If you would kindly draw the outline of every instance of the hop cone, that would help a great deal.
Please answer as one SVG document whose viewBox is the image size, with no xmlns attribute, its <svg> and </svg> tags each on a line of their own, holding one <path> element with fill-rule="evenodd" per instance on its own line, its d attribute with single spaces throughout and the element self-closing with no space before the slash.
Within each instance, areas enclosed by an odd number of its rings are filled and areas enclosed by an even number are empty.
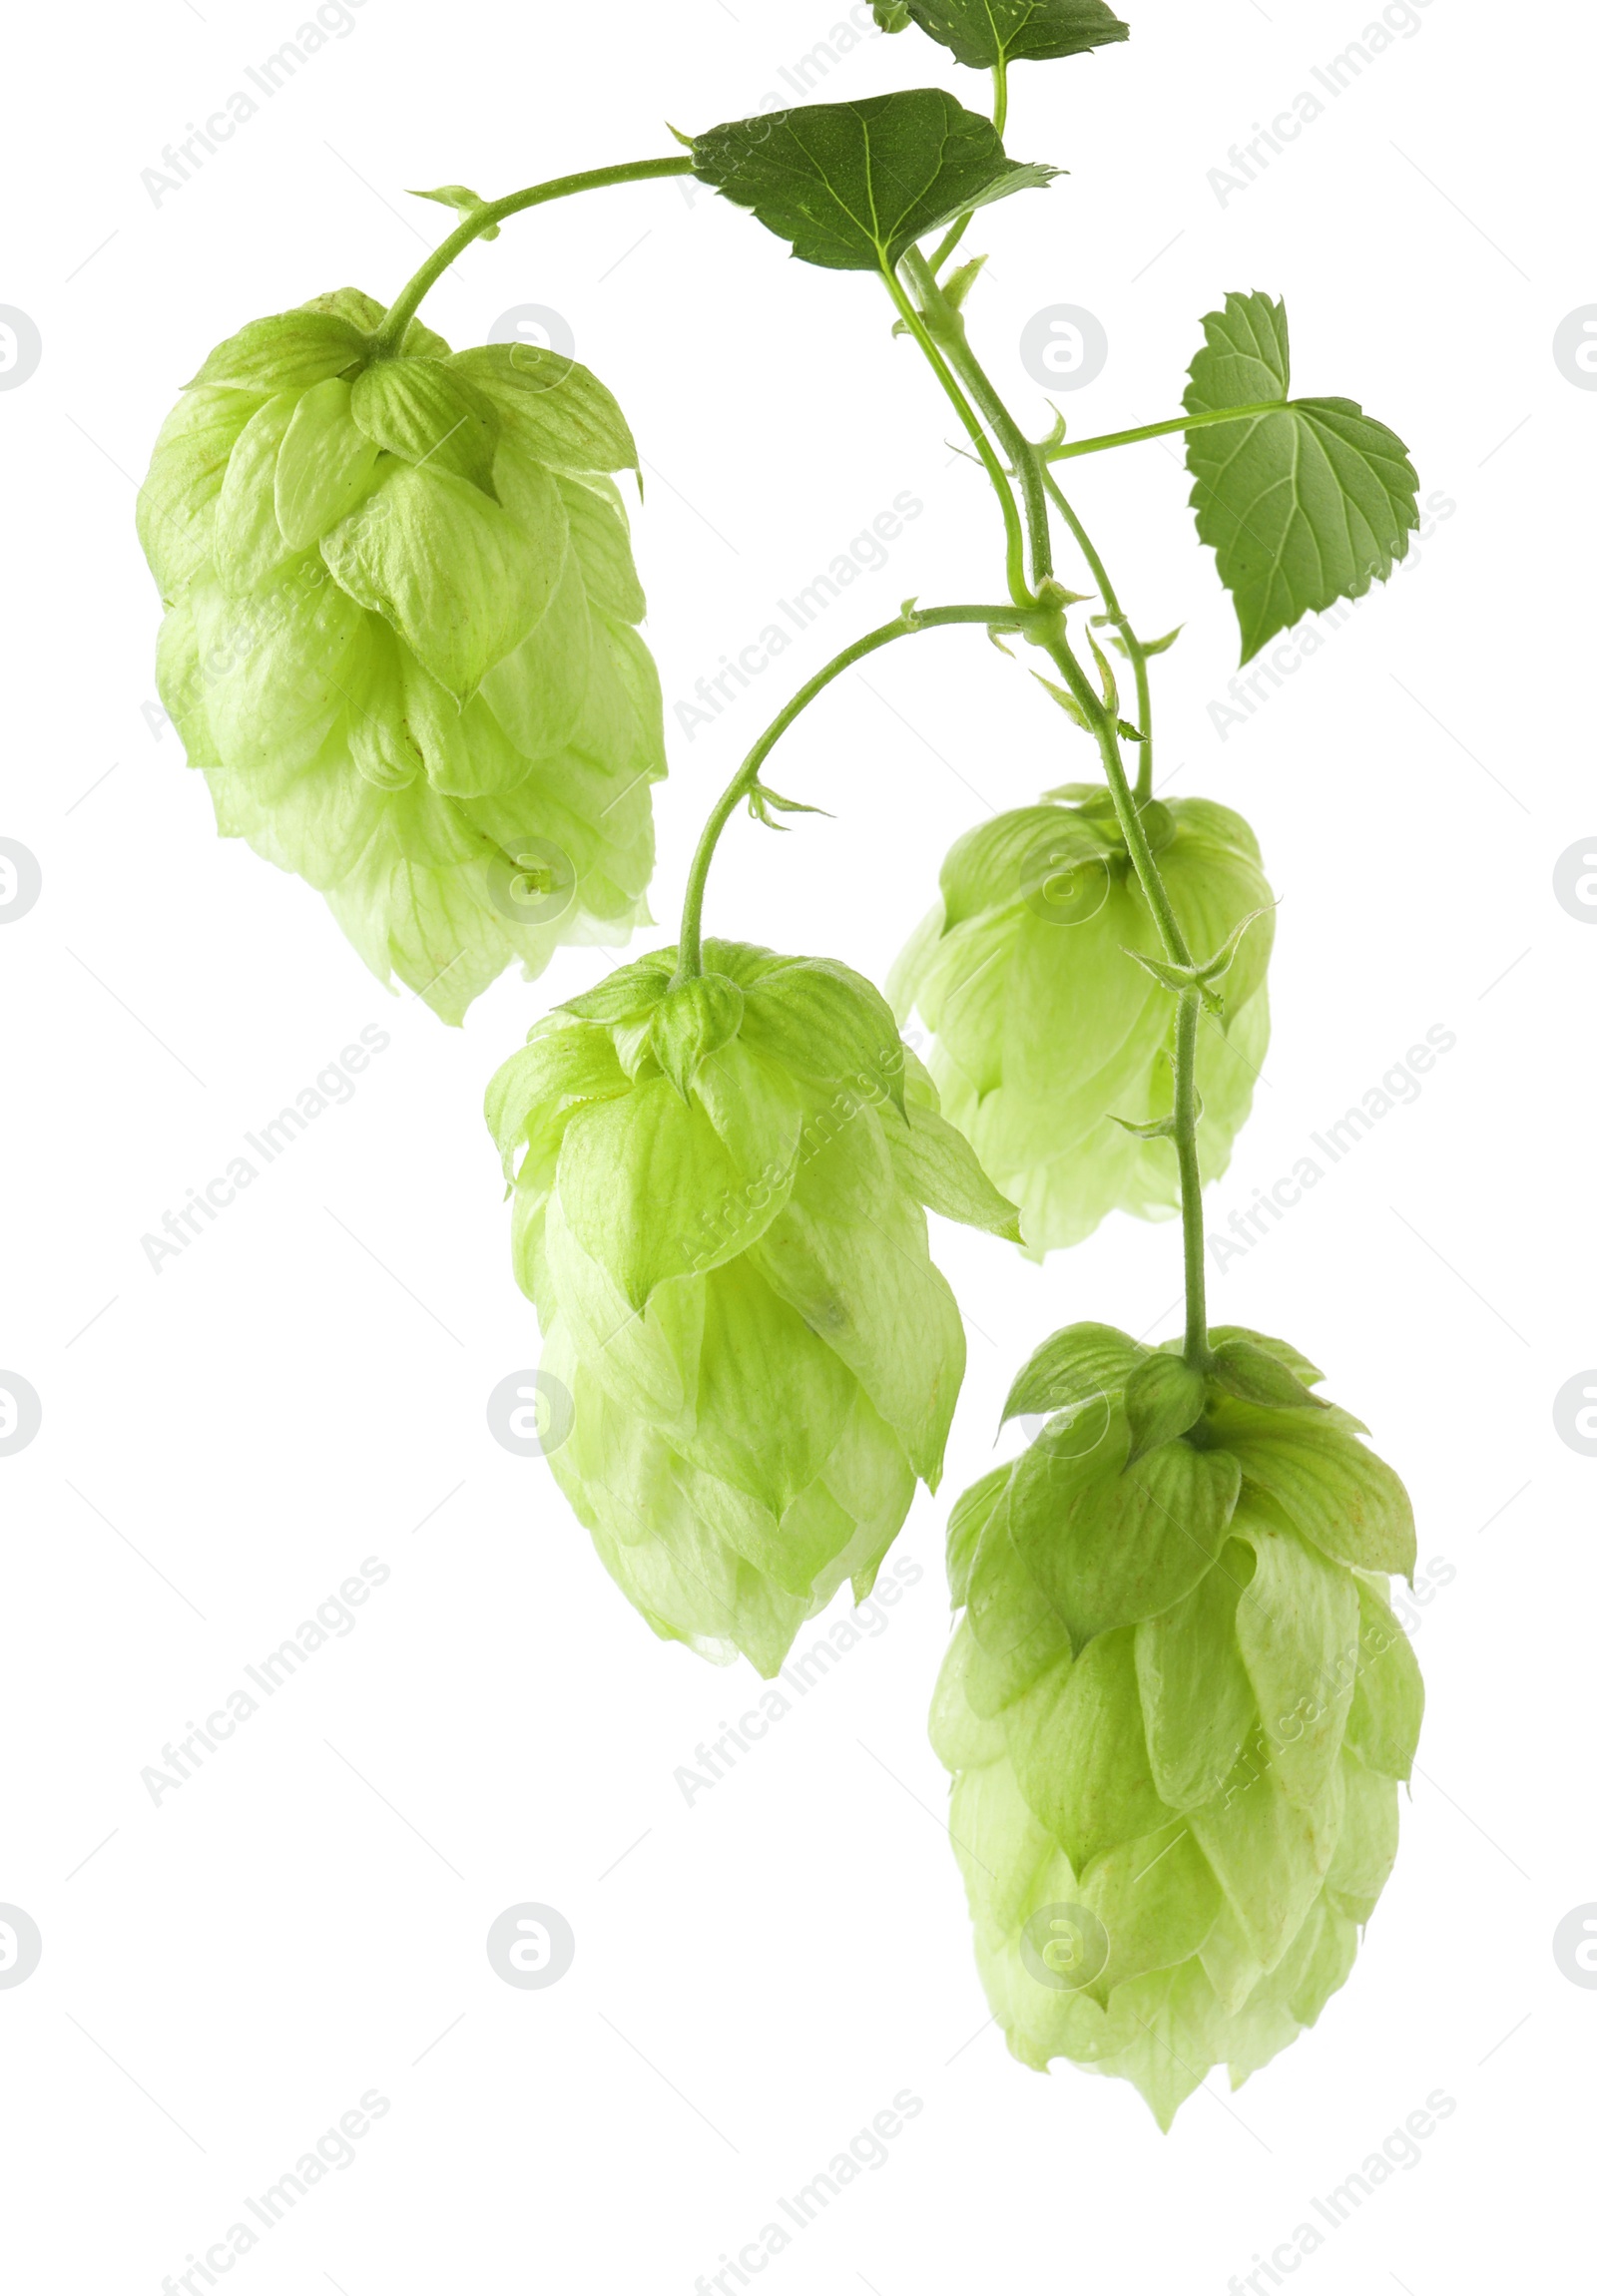
<svg viewBox="0 0 1597 2296">
<path fill-rule="evenodd" d="M 534 973 L 561 940 L 623 942 L 639 920 L 654 855 L 649 784 L 665 770 L 657 678 L 634 625 L 644 612 L 620 496 L 608 472 L 637 464 L 632 438 L 612 396 L 582 367 L 523 345 L 458 352 L 413 321 L 399 357 L 373 359 L 371 337 L 383 311 L 370 297 L 346 288 L 247 327 L 212 352 L 162 428 L 139 506 L 139 533 L 166 607 L 157 666 L 162 700 L 210 785 L 220 828 L 322 891 L 344 931 L 380 980 L 394 972 L 451 1022 L 515 958 Z"/>
<path fill-rule="evenodd" d="M 545 1391 L 570 1398 L 569 1435 L 549 1453 L 554 1474 L 614 1579 L 658 1633 L 720 1657 L 740 1648 L 768 1677 L 779 1669 L 798 1629 L 848 1579 L 862 1601 L 907 1511 L 917 1477 L 934 1488 L 965 1361 L 954 1297 L 929 1259 L 923 1206 L 1015 1238 L 1015 1213 L 984 1177 L 966 1143 L 938 1115 L 934 1088 L 900 1043 L 881 995 L 843 965 L 711 940 L 702 977 L 673 987 L 676 951 L 655 951 L 541 1022 L 488 1088 L 487 1117 L 515 1185 L 514 1258 L 545 1332 Z"/>
<path fill-rule="evenodd" d="M 1134 2081 L 1164 2127 L 1215 2063 L 1227 2064 L 1234 2088 L 1298 2036 L 1345 1979 L 1396 1852 L 1397 1780 L 1408 1778 L 1424 1700 L 1415 1661 L 1385 1600 L 1388 1571 L 1413 1571 L 1413 1519 L 1398 1478 L 1361 1443 L 1359 1423 L 1309 1394 L 1322 1375 L 1286 1344 L 1236 1329 L 1217 1330 L 1210 1378 L 1103 1325 L 1082 1324 L 1047 1342 L 1018 1381 L 1009 1410 L 1053 1413 L 1029 1450 L 967 1491 L 949 1525 L 949 1572 L 955 1604 L 964 1607 L 933 1701 L 932 1743 L 954 1776 L 949 1826 L 967 1885 L 982 1983 L 1014 2055 L 1039 2070 L 1057 2057 Z"/>
<path fill-rule="evenodd" d="M 1176 1001 L 1127 951 L 1158 958 L 1162 946 L 1104 789 L 1059 791 L 1079 803 L 1046 802 L 998 816 L 957 841 L 941 871 L 941 899 L 902 952 L 888 985 L 900 1023 L 916 1006 L 936 1041 L 929 1060 L 949 1119 L 967 1136 L 996 1184 L 1020 1206 L 1029 1255 L 1082 1240 L 1116 1206 L 1148 1218 L 1176 1208 L 1176 1165 L 1164 1142 L 1139 1139 L 1120 1124 L 1148 1124 L 1169 1112 Z M 1145 805 L 1142 814 L 1179 922 L 1196 959 L 1218 954 L 1239 923 L 1272 902 L 1252 833 L 1237 814 L 1204 799 Z M 1225 1021 L 1204 1020 L 1199 1046 L 1200 1152 L 1206 1176 L 1222 1173 L 1248 1109 L 1270 1030 L 1265 982 L 1273 928 L 1267 914 L 1252 925 L 1222 983 Z"/>
</svg>

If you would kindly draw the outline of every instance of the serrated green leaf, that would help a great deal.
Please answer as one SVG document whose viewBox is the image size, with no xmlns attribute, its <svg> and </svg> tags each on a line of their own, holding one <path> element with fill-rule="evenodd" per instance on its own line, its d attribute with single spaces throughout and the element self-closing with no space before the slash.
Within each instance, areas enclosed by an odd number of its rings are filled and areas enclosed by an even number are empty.
<svg viewBox="0 0 1597 2296">
<path fill-rule="evenodd" d="M 770 230 L 789 240 L 797 257 L 824 267 L 892 270 L 909 247 L 962 213 L 1024 189 L 1045 187 L 1059 171 L 1008 160 L 994 126 L 940 90 L 925 89 L 831 105 L 808 106 L 718 126 L 693 140 L 695 173 L 734 203 L 750 208 Z"/>
<path fill-rule="evenodd" d="M 1203 1374 L 1172 1354 L 1155 1353 L 1135 1366 L 1126 1384 L 1124 1400 L 1132 1437 L 1128 1467 L 1150 1451 L 1186 1433 L 1202 1414 L 1207 1402 L 1207 1385 Z"/>
<path fill-rule="evenodd" d="M 904 16 L 953 53 L 957 61 L 973 69 L 990 69 L 1009 62 L 1054 60 L 1130 39 L 1130 29 L 1100 0 L 884 0 L 890 14 Z M 881 24 L 884 31 L 904 28 L 897 21 Z"/>
<path fill-rule="evenodd" d="M 1038 1347 L 1014 1381 L 1003 1409 L 1003 1424 L 1020 1415 L 1054 1412 L 1064 1407 L 1123 1392 L 1130 1373 L 1146 1352 L 1125 1333 L 1103 1323 L 1081 1322 L 1054 1333 Z"/>
<path fill-rule="evenodd" d="M 1406 555 L 1409 533 L 1418 526 L 1417 477 L 1398 436 L 1345 398 L 1291 399 L 1288 325 L 1284 306 L 1263 293 L 1232 294 L 1223 309 L 1205 316 L 1206 345 L 1192 362 L 1184 405 L 1190 414 L 1264 405 L 1268 410 L 1187 434 L 1187 463 L 1195 482 L 1192 498 L 1200 538 L 1216 550 L 1218 570 L 1236 605 L 1246 663 L 1278 632 L 1340 599 L 1359 597 Z"/>
</svg>

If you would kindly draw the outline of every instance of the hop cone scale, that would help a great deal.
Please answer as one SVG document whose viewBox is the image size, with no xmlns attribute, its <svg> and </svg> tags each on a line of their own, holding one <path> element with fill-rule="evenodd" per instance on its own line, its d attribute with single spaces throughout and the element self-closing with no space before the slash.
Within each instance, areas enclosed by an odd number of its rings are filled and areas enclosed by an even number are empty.
<svg viewBox="0 0 1597 2296">
<path fill-rule="evenodd" d="M 1029 1256 L 1080 1241 L 1117 1206 L 1146 1218 L 1176 1209 L 1176 1166 L 1164 1143 L 1139 1139 L 1122 1127 L 1159 1121 L 1170 1109 L 1176 1001 L 1127 952 L 1159 957 L 1162 945 L 1104 789 L 1072 786 L 1060 798 L 998 816 L 957 840 L 941 871 L 941 898 L 900 955 L 887 987 L 900 1023 L 916 1008 L 936 1039 L 928 1060 L 949 1119 L 966 1135 L 995 1183 L 1020 1206 Z M 1245 917 L 1272 904 L 1255 838 L 1237 813 L 1191 797 L 1143 806 L 1142 816 L 1177 918 L 1196 958 L 1214 956 Z M 1199 1044 L 1200 1153 L 1206 1176 L 1220 1176 L 1247 1112 L 1270 1033 L 1266 981 L 1273 921 L 1259 915 L 1222 982 L 1224 1021 L 1205 1020 Z"/>
<path fill-rule="evenodd" d="M 514 959 L 534 974 L 562 940 L 622 942 L 640 921 L 654 853 L 649 784 L 665 772 L 658 680 L 635 626 L 645 611 L 614 471 L 636 466 L 636 449 L 615 400 L 585 368 L 525 345 L 492 345 L 452 355 L 442 338 L 413 320 L 398 357 L 375 356 L 381 305 L 349 288 L 247 327 L 212 352 L 162 428 L 139 504 L 139 535 L 166 607 L 157 660 L 162 700 L 211 789 L 220 828 L 322 891 L 346 935 L 382 981 L 394 972 L 450 1022 Z"/>
<path fill-rule="evenodd" d="M 514 1265 L 545 1332 L 544 1375 L 570 1398 L 569 1430 L 549 1462 L 611 1575 L 658 1634 L 720 1657 L 741 1649 L 767 1677 L 778 1671 L 798 1629 L 848 1580 L 861 1601 L 906 1514 L 917 1478 L 934 1488 L 964 1365 L 963 1331 L 951 1292 L 929 1259 L 924 1207 L 1017 1238 L 1016 1217 L 937 1110 L 934 1088 L 902 1046 L 880 993 L 841 964 L 710 940 L 701 977 L 676 983 L 676 950 L 653 952 L 543 1021 L 489 1085 L 487 1116 L 515 1188 Z"/>
<path fill-rule="evenodd" d="M 1105 1326 L 1080 1324 L 1048 1341 L 1016 1384 L 1010 1411 L 1052 1413 L 1029 1450 L 967 1491 L 949 1523 L 949 1572 L 954 1604 L 963 1609 L 933 1700 L 932 1743 L 953 1777 L 949 1827 L 967 1887 L 981 1980 L 1013 2055 L 1040 2070 L 1057 2057 L 1135 2082 L 1164 2128 L 1214 2064 L 1227 2064 L 1234 2088 L 1293 2041 L 1344 1981 L 1397 1849 L 1397 1781 L 1408 1778 L 1424 1700 L 1412 1652 L 1386 1602 L 1387 1573 L 1413 1571 L 1413 1519 L 1400 1482 L 1361 1440 L 1360 1423 L 1311 1395 L 1322 1375 L 1285 1343 L 1234 1328 L 1216 1330 L 1210 1378 Z"/>
</svg>

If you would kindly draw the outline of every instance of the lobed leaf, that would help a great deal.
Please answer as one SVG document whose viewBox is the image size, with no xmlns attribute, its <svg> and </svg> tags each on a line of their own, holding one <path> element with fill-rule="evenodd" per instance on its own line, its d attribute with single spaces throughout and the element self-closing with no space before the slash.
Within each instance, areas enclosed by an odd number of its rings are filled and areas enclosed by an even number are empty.
<svg viewBox="0 0 1597 2296">
<path fill-rule="evenodd" d="M 891 271 L 909 247 L 959 215 L 1020 190 L 1045 187 L 1059 171 L 1009 160 L 992 122 L 966 110 L 942 90 L 922 89 L 838 104 L 807 106 L 718 126 L 691 141 L 696 175 L 734 203 L 751 209 L 768 229 L 791 242 L 796 257 L 824 267 Z"/>
<path fill-rule="evenodd" d="M 1268 410 L 1187 433 L 1187 459 L 1200 538 L 1216 550 L 1219 576 L 1233 595 L 1242 635 L 1244 663 L 1305 614 L 1365 593 L 1373 581 L 1387 579 L 1418 524 L 1416 475 L 1397 435 L 1345 398 L 1290 399 L 1290 346 L 1285 305 L 1261 293 L 1232 293 L 1221 310 L 1205 317 L 1206 344 L 1193 360 L 1184 405 L 1190 414 L 1264 405 Z"/>
<path fill-rule="evenodd" d="M 970 68 L 990 69 L 1009 62 L 1063 58 L 1129 39 L 1131 30 L 1100 0 L 878 0 L 876 15 L 884 31 L 904 30 L 907 18 Z"/>
</svg>

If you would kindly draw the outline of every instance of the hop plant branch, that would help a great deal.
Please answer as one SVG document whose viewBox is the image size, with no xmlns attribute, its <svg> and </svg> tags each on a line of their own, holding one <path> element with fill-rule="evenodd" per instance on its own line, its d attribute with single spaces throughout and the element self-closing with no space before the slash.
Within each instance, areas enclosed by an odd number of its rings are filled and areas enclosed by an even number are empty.
<svg viewBox="0 0 1597 2296">
<path fill-rule="evenodd" d="M 761 794 L 761 768 L 781 739 L 809 703 L 856 663 L 895 641 L 927 630 L 970 625 L 985 626 L 992 631 L 1016 631 L 1026 628 L 1026 610 L 1011 606 L 968 605 L 921 609 L 908 600 L 897 618 L 849 644 L 797 691 L 756 741 L 709 816 L 691 864 L 684 901 L 678 948 L 677 983 L 696 977 L 702 972 L 702 916 L 708 875 L 722 831 L 741 801 Z"/>
<path fill-rule="evenodd" d="M 1003 513 L 1006 538 L 1006 570 L 1009 589 L 1017 604 L 1028 607 L 1036 602 L 1026 576 L 1026 540 L 1014 496 L 1003 464 L 921 310 L 915 305 L 898 276 L 884 264 L 882 276 L 906 329 L 916 342 L 955 409 L 980 458 Z M 1035 567 L 1040 540 L 1034 506 L 1027 496 L 1027 521 Z M 1041 545 L 1043 561 L 1051 563 L 1051 554 L 1045 538 Z M 928 280 L 930 275 L 917 251 L 911 251 Z M 931 282 L 938 301 L 944 300 Z"/>
<path fill-rule="evenodd" d="M 994 439 L 1009 457 L 1025 504 L 1031 570 L 1041 604 L 1054 606 L 1040 641 L 1061 673 L 1083 719 L 1096 737 L 1121 831 L 1170 965 L 1190 971 L 1194 963 L 1148 839 L 1140 808 L 1151 790 L 1150 727 L 1146 657 L 1127 644 L 1137 678 L 1144 759 L 1134 794 L 1121 758 L 1118 704 L 1112 691 L 1096 692 L 1066 636 L 1061 589 L 1054 581 L 1044 454 L 1031 445 L 969 345 L 964 318 L 944 297 L 925 258 L 914 248 L 905 255 L 902 269 L 922 301 L 918 313 L 897 281 L 888 281 L 917 342 L 959 406 L 993 484 Z M 1210 1360 L 1207 1329 L 1201 1168 L 1196 1145 L 1200 1110 L 1195 1067 L 1203 991 L 1197 984 L 1179 990 L 1171 1135 L 1180 1174 L 1185 1274 L 1185 1360 L 1202 1371 Z M 1051 489 L 1100 584 L 1105 606 L 1124 633 L 1127 625 L 1101 559 L 1056 485 Z M 1011 528 L 1014 501 L 1004 477 L 1000 499 L 1007 499 L 1006 530 Z M 980 410 L 993 437 L 977 422 L 960 385 Z M 1010 531 L 1010 580 L 1014 586 L 1014 539 Z"/>
<path fill-rule="evenodd" d="M 1088 532 L 1048 469 L 1045 451 L 1026 439 L 971 347 L 962 313 L 944 292 L 936 276 L 941 254 L 930 264 L 913 248 L 904 258 L 903 271 L 920 296 L 923 320 L 1007 456 L 1019 483 L 1026 512 L 1034 584 L 1040 586 L 1054 571 L 1047 507 L 1050 497 L 1066 522 L 1095 580 L 1109 620 L 1120 632 L 1133 667 L 1142 744 L 1136 793 L 1140 804 L 1153 795 L 1152 714 L 1146 651 L 1135 637 L 1105 565 Z"/>
<path fill-rule="evenodd" d="M 691 174 L 695 164 L 689 155 L 621 164 L 551 180 L 475 207 L 418 269 L 389 308 L 375 338 L 377 357 L 396 355 L 409 324 L 431 286 L 476 237 L 496 235 L 498 226 L 511 215 L 582 192 Z"/>
<path fill-rule="evenodd" d="M 1007 122 L 1008 104 L 1007 58 L 1001 55 L 992 69 L 994 97 L 992 118 L 995 131 L 1001 139 Z M 937 278 L 960 243 L 973 219 L 974 211 L 970 211 L 952 226 L 930 259 L 930 271 Z"/>
</svg>

